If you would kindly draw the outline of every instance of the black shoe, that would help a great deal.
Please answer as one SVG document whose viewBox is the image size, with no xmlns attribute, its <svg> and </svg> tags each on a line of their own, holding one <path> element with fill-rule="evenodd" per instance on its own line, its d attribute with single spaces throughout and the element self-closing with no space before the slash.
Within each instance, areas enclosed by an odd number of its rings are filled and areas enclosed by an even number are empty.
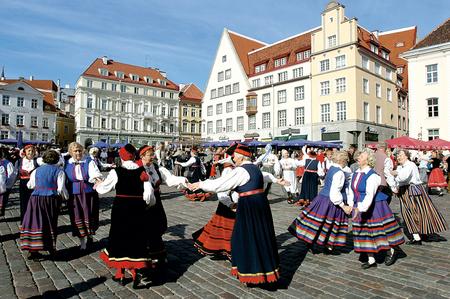
<svg viewBox="0 0 450 299">
<path fill-rule="evenodd" d="M 440 197 L 442 197 L 444 195 L 442 191 L 437 195 Z"/>
<path fill-rule="evenodd" d="M 133 281 L 133 289 L 141 289 L 148 288 L 148 287 L 150 283 L 146 283 L 143 279 L 143 275 L 140 273 L 136 273 L 136 276 L 134 280 Z"/>
<path fill-rule="evenodd" d="M 125 277 L 120 278 L 112 277 L 112 280 L 119 283 L 120 285 L 125 286 L 127 283 L 127 281 Z"/>
<path fill-rule="evenodd" d="M 375 262 L 371 264 L 367 262 L 365 264 L 364 262 L 361 266 L 361 268 L 365 270 L 371 268 L 375 268 L 377 267 L 377 263 Z"/>
<path fill-rule="evenodd" d="M 398 256 L 397 251 L 394 251 L 394 252 L 391 256 L 387 255 L 385 259 L 385 264 L 386 266 L 390 266 L 394 264 L 398 258 Z"/>
<path fill-rule="evenodd" d="M 30 260 L 37 261 L 41 259 L 42 257 L 42 255 L 38 252 L 30 251 L 28 254 L 27 259 Z"/>
<path fill-rule="evenodd" d="M 422 245 L 422 241 L 420 240 L 409 240 L 411 241 L 407 241 L 406 244 L 409 245 Z"/>
</svg>

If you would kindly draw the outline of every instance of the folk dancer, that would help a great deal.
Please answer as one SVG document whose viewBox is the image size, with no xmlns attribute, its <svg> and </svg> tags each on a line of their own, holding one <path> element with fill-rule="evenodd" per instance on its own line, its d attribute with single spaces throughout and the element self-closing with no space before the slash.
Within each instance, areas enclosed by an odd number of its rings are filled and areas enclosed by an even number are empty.
<svg viewBox="0 0 450 299">
<path fill-rule="evenodd" d="M 306 146 L 302 147 L 303 156 L 303 160 L 301 160 L 300 165 L 305 167 L 304 173 L 301 186 L 301 190 L 299 198 L 299 201 L 296 202 L 296 205 L 302 206 L 306 206 L 316 197 L 318 193 L 319 177 L 325 176 L 322 165 L 316 158 L 316 152 L 311 150 L 307 154 L 306 150 Z"/>
<path fill-rule="evenodd" d="M 15 182 L 16 178 L 16 172 L 13 163 L 12 163 L 7 159 L 8 153 L 7 149 L 5 148 L 0 148 L 0 168 L 3 168 L 6 176 L 6 180 L 5 184 L 6 190 L 0 196 L 0 216 L 4 216 L 5 212 L 6 205 L 8 204 L 10 192 Z"/>
<path fill-rule="evenodd" d="M 294 196 L 298 196 L 298 188 L 295 170 L 302 165 L 302 162 L 289 157 L 289 151 L 282 149 L 282 157 L 279 162 L 282 170 L 282 178 L 290 183 L 290 186 L 286 186 L 284 187 L 286 191 L 288 196 L 287 200 L 288 204 L 293 204 L 295 201 Z"/>
<path fill-rule="evenodd" d="M 255 163 L 259 166 L 261 167 L 261 171 L 269 173 L 277 177 L 281 174 L 281 167 L 278 158 L 273 152 L 272 148 L 270 144 L 267 144 L 264 149 L 263 151 L 264 153 L 258 157 Z M 267 186 L 265 187 L 265 191 L 266 197 L 270 191 L 271 185 L 271 183 L 267 183 Z"/>
<path fill-rule="evenodd" d="M 439 156 L 441 155 L 435 150 L 432 151 L 432 156 L 429 162 L 431 165 L 431 170 L 428 181 L 428 186 L 431 190 L 431 188 L 436 188 L 438 192 L 439 196 L 443 196 L 443 192 L 441 188 L 447 188 L 447 183 L 442 169 L 441 168 L 442 160 Z"/>
<path fill-rule="evenodd" d="M 397 188 L 394 176 L 390 173 L 393 169 L 393 164 L 392 160 L 388 157 L 386 153 L 387 147 L 386 143 L 377 143 L 377 149 L 375 153 L 374 152 L 375 158 L 375 165 L 374 170 L 380 177 L 381 181 L 379 186 L 378 191 L 383 193 L 388 196 L 387 201 L 389 205 L 391 201 L 393 191 L 397 192 Z"/>
</svg>

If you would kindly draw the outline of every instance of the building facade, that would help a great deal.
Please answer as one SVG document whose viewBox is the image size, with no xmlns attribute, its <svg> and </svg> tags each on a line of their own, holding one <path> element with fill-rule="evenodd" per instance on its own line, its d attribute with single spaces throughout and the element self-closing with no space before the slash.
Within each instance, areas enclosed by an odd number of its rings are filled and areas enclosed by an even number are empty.
<svg viewBox="0 0 450 299">
<path fill-rule="evenodd" d="M 203 94 L 200 89 L 191 83 L 183 86 L 180 85 L 180 95 L 179 122 L 180 126 L 179 130 L 180 134 L 180 142 L 186 144 L 197 144 L 201 142 L 202 111 L 202 107 L 201 103 L 203 96 Z"/>
<path fill-rule="evenodd" d="M 130 142 L 136 145 L 153 144 L 163 141 L 175 141 L 179 135 L 178 111 L 179 107 L 179 86 L 167 79 L 164 72 L 155 69 L 131 65 L 114 61 L 105 57 L 95 60 L 80 77 L 76 83 L 75 104 L 76 140 L 85 145 L 100 141 L 111 142 Z"/>
<path fill-rule="evenodd" d="M 409 91 L 409 98 L 411 107 L 410 116 L 411 121 L 409 127 L 411 137 L 417 138 L 423 140 L 430 140 L 438 137 L 446 140 L 450 140 L 450 38 L 450 19 L 448 19 L 415 45 L 412 49 L 404 53 L 402 57 L 408 61 Z"/>
<path fill-rule="evenodd" d="M 35 80 L 18 79 L 6 79 L 0 80 L 1 118 L 2 116 L 0 139 L 18 139 L 19 132 L 22 132 L 22 137 L 24 141 L 42 141 L 51 143 L 55 143 L 55 138 L 56 110 L 54 102 L 54 96 L 56 93 L 56 86 L 52 80 Z"/>
<path fill-rule="evenodd" d="M 408 134 L 407 86 L 405 89 L 403 76 L 397 74 L 397 66 L 390 58 L 389 44 L 384 45 L 378 37 L 378 32 L 371 32 L 359 25 L 356 18 L 350 19 L 345 16 L 345 7 L 335 1 L 330 1 L 321 15 L 321 26 L 271 44 L 267 44 L 225 29 L 222 35 L 205 92 L 202 106 L 206 113 L 203 120 L 206 127 L 201 136 L 213 140 L 241 140 L 247 138 L 255 138 L 262 140 L 285 139 L 284 138 L 332 141 L 343 141 L 345 146 L 352 144 L 360 146 L 370 143 Z M 397 37 L 391 34 L 389 42 Z M 240 84 L 235 93 L 234 84 Z M 399 97 L 404 106 L 399 105 Z M 402 123 L 398 127 L 398 119 Z"/>
<path fill-rule="evenodd" d="M 65 147 L 76 139 L 75 132 L 75 118 L 71 115 L 62 111 L 58 111 L 56 119 L 56 143 L 61 147 Z"/>
</svg>

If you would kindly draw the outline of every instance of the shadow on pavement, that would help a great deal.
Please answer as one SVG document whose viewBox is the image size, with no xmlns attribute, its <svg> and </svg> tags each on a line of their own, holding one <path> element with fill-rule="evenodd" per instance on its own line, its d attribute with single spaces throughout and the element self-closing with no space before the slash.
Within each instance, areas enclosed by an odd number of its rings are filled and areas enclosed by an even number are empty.
<svg viewBox="0 0 450 299">
<path fill-rule="evenodd" d="M 280 268 L 281 276 L 277 287 L 280 289 L 287 289 L 292 281 L 293 277 L 305 258 L 308 252 L 308 248 L 305 243 L 300 241 L 296 241 L 287 245 L 283 246 L 281 245 L 287 240 L 294 237 L 288 232 L 282 234 L 277 236 L 277 241 L 279 248 L 284 250 L 280 254 Z"/>
<path fill-rule="evenodd" d="M 87 250 L 81 251 L 80 250 L 78 246 L 74 246 L 69 248 L 65 248 L 57 251 L 55 257 L 52 259 L 55 261 L 69 261 L 83 257 L 92 253 L 97 252 L 106 247 L 108 238 L 104 238 L 98 241 L 94 241 L 92 245 Z"/>
<path fill-rule="evenodd" d="M 166 233 L 172 236 L 178 237 L 182 239 L 186 239 L 185 234 L 186 226 L 188 225 L 184 224 L 176 224 L 178 225 L 171 226 L 167 229 Z"/>
<path fill-rule="evenodd" d="M 41 298 L 62 299 L 74 297 L 83 292 L 91 289 L 97 285 L 104 283 L 107 279 L 103 277 L 99 277 L 97 278 L 93 278 L 88 280 L 88 281 L 77 283 L 72 286 L 60 290 L 50 291 L 44 292 L 41 296 L 37 296 L 29 297 L 34 299 Z"/>
</svg>

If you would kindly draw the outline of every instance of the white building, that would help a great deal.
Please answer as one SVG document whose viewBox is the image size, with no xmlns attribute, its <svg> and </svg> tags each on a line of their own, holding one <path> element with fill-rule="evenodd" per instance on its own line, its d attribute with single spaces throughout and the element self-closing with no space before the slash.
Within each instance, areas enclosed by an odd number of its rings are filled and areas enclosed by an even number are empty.
<svg viewBox="0 0 450 299">
<path fill-rule="evenodd" d="M 96 141 L 123 142 L 127 141 L 136 144 L 155 144 L 161 141 L 172 141 L 179 137 L 178 123 L 179 87 L 167 78 L 164 72 L 155 69 L 131 65 L 114 61 L 104 57 L 95 60 L 80 77 L 76 83 L 75 102 L 75 116 L 77 141 L 83 144 L 95 143 Z"/>
<path fill-rule="evenodd" d="M 36 141 L 55 142 L 56 109 L 54 103 L 54 97 L 56 89 L 55 83 L 50 80 L 40 80 L 8 79 L 1 78 L 0 83 L 0 94 L 1 104 L 0 108 L 1 120 L 0 139 L 17 139 L 19 132 L 22 132 L 23 141 Z"/>
<path fill-rule="evenodd" d="M 411 137 L 418 138 L 424 140 L 430 140 L 438 137 L 446 140 L 450 140 L 450 19 L 447 20 L 424 38 L 418 42 L 416 46 L 402 55 L 408 62 L 410 114 L 411 121 L 409 128 Z"/>
</svg>

